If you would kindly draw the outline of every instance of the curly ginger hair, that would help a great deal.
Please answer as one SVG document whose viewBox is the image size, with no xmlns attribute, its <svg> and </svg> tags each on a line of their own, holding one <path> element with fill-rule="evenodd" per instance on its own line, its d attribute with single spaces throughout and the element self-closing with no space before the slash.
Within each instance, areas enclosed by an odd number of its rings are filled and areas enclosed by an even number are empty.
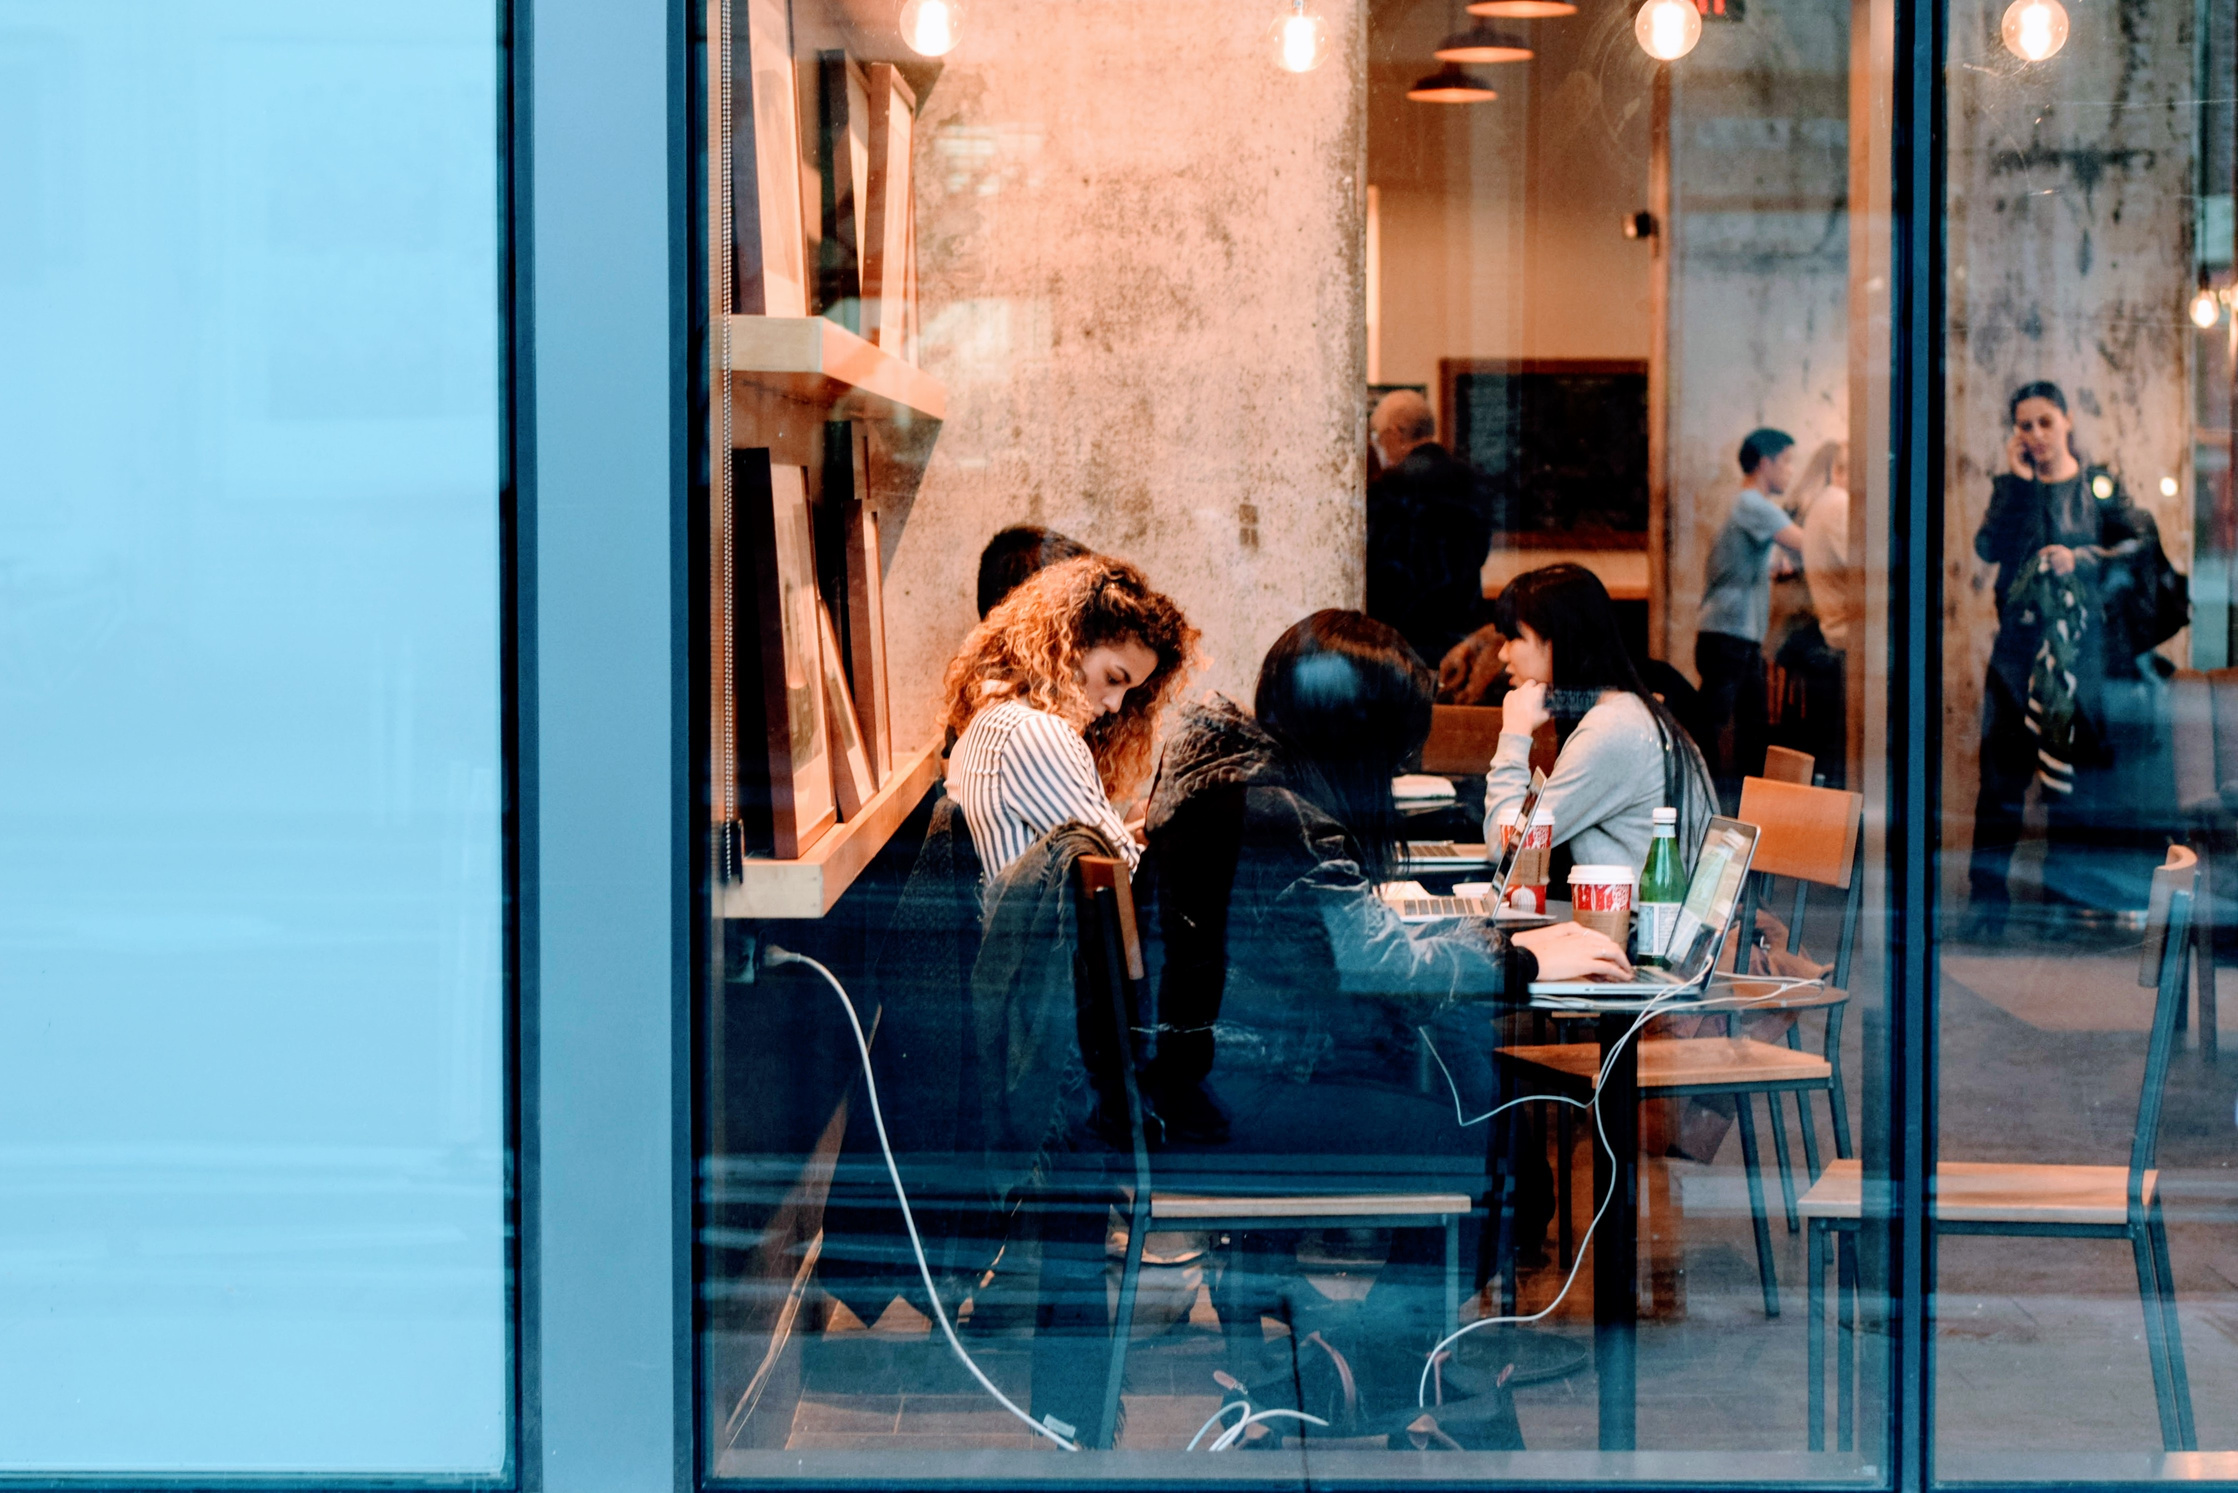
<svg viewBox="0 0 2238 1493">
<path fill-rule="evenodd" d="M 1139 569 L 1126 561 L 1091 554 L 1046 567 L 1018 586 L 974 628 L 946 669 L 942 694 L 943 725 L 960 735 L 983 705 L 1009 698 L 1058 716 L 1080 732 L 1090 748 L 1106 793 L 1117 799 L 1147 778 L 1153 762 L 1157 720 L 1195 665 L 1198 633 L 1171 599 L 1152 589 Z M 1133 640 L 1155 654 L 1158 663 L 1149 678 L 1129 689 L 1117 714 L 1100 714 L 1088 698 L 1081 672 L 1086 653 L 1097 647 Z"/>
</svg>

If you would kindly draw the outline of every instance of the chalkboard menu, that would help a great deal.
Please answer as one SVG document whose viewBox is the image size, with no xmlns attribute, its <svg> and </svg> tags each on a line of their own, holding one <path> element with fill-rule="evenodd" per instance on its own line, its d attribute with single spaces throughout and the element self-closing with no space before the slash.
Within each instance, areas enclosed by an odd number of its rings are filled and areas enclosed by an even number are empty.
<svg viewBox="0 0 2238 1493">
<path fill-rule="evenodd" d="M 1644 361 L 1447 359 L 1440 362 L 1440 430 L 1453 452 L 1485 474 L 1493 498 L 1495 529 L 1501 534 L 1540 536 L 1583 547 L 1637 548 L 1644 540 L 1649 518 L 1647 368 Z"/>
</svg>

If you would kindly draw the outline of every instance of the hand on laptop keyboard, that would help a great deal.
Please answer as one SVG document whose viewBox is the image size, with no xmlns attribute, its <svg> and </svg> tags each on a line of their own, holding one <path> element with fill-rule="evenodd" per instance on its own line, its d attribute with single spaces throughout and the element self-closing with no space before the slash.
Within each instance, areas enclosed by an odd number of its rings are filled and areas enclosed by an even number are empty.
<svg viewBox="0 0 2238 1493">
<path fill-rule="evenodd" d="M 1515 944 L 1530 951 L 1538 961 L 1538 978 L 1543 981 L 1606 979 L 1619 980 L 1632 978 L 1633 968 L 1621 948 L 1605 935 L 1574 922 L 1564 922 L 1509 935 Z"/>
</svg>

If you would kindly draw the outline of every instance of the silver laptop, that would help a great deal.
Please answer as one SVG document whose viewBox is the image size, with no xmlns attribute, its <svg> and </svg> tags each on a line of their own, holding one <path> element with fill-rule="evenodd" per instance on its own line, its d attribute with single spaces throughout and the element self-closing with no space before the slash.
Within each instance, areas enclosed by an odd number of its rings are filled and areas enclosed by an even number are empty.
<svg viewBox="0 0 2238 1493">
<path fill-rule="evenodd" d="M 1758 838 L 1757 826 L 1718 816 L 1709 821 L 1663 968 L 1638 967 L 1630 980 L 1533 981 L 1529 989 L 1533 996 L 1589 996 L 1595 1004 L 1634 996 L 1644 999 L 1668 996 L 1687 987 L 1701 988 L 1707 985 L 1742 901 L 1742 890 Z"/>
<path fill-rule="evenodd" d="M 1392 903 L 1403 921 L 1420 922 L 1459 917 L 1493 917 L 1502 909 L 1520 856 L 1524 835 L 1520 832 L 1513 836 L 1497 863 L 1490 893 L 1482 896 L 1408 897 Z M 1528 827 L 1545 788 L 1546 776 L 1543 770 L 1534 768 L 1524 797 L 1518 811 L 1517 825 Z M 1409 846 L 1408 868 L 1430 869 L 1427 859 L 1417 859 Z"/>
</svg>

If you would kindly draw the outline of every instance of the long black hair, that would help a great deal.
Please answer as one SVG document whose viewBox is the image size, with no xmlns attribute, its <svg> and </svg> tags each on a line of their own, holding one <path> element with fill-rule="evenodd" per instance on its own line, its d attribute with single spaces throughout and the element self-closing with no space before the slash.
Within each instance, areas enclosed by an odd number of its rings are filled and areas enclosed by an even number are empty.
<svg viewBox="0 0 2238 1493">
<path fill-rule="evenodd" d="M 1263 660 L 1253 705 L 1260 725 L 1284 751 L 1302 794 L 1342 825 L 1354 841 L 1364 872 L 1375 881 L 1389 880 L 1399 862 L 1400 818 L 1393 798 L 1392 779 L 1416 759 L 1430 727 L 1436 679 L 1399 632 L 1356 611 L 1328 609 L 1309 615 L 1278 638 Z"/>
<path fill-rule="evenodd" d="M 1548 694 L 1588 700 L 1610 690 L 1632 694 L 1646 706 L 1663 736 L 1668 767 L 1666 794 L 1686 825 L 1708 804 L 1689 804 L 1708 777 L 1698 746 L 1660 699 L 1647 687 L 1619 631 L 1615 610 L 1600 578 L 1582 566 L 1564 562 L 1523 573 L 1505 587 L 1496 605 L 1497 625 L 1507 637 L 1520 637 L 1519 626 L 1526 626 L 1551 646 L 1553 676 Z"/>
</svg>

